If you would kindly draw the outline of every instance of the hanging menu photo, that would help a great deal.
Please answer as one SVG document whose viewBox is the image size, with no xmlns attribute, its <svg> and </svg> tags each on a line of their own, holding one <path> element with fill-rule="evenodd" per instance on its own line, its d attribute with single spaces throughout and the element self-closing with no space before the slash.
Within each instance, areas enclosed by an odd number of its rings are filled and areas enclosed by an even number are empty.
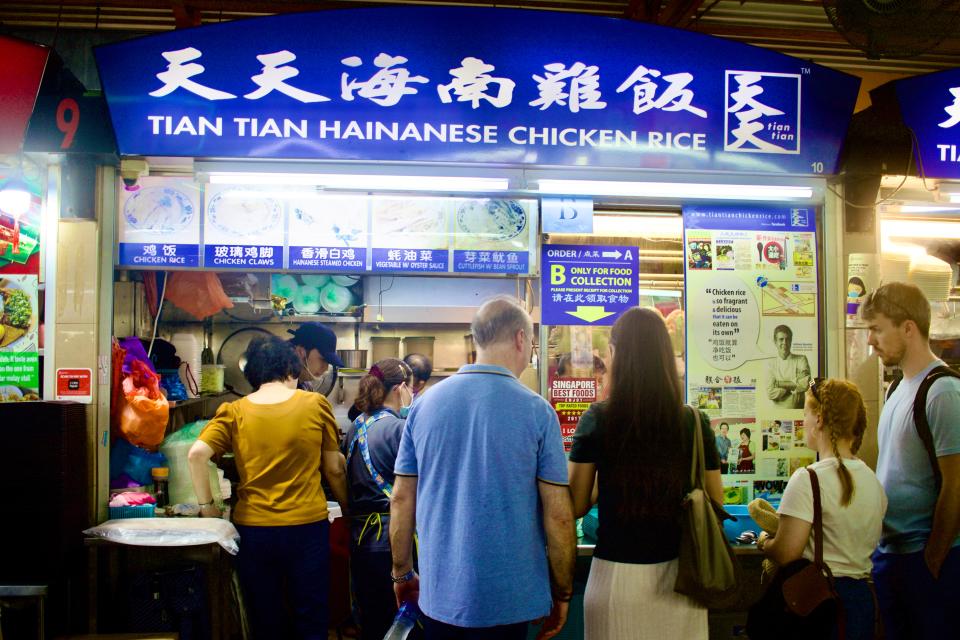
<svg viewBox="0 0 960 640">
<path fill-rule="evenodd" d="M 167 267 L 182 268 L 199 266 L 200 228 L 200 189 L 188 178 L 144 177 L 140 179 L 135 187 L 129 188 L 121 183 L 119 195 L 119 265 L 135 267 Z"/>
<path fill-rule="evenodd" d="M 449 272 L 449 227 L 450 213 L 454 207 L 455 200 L 440 198 L 418 197 L 403 198 L 373 196 L 372 201 L 372 227 L 371 231 L 372 255 L 372 271 L 411 272 Z"/>
<path fill-rule="evenodd" d="M 284 193 L 274 190 L 218 185 L 207 185 L 205 192 L 204 244 L 204 266 L 208 268 L 237 269 L 282 269 L 284 252 Z"/>
<path fill-rule="evenodd" d="M 0 402 L 13 402 L 39 400 L 38 299 L 38 277 L 34 275 L 2 275 L 0 279 Z"/>
<path fill-rule="evenodd" d="M 289 245 L 288 264 L 290 270 L 359 273 L 367 270 L 367 249 L 369 241 L 368 221 L 369 197 L 362 195 L 330 195 L 305 192 L 293 195 L 289 200 L 289 221 L 288 231 Z"/>
<path fill-rule="evenodd" d="M 531 270 L 529 249 L 537 228 L 538 209 L 536 200 L 494 199 L 473 198 L 454 201 L 454 272 L 479 273 L 528 274 Z"/>
</svg>

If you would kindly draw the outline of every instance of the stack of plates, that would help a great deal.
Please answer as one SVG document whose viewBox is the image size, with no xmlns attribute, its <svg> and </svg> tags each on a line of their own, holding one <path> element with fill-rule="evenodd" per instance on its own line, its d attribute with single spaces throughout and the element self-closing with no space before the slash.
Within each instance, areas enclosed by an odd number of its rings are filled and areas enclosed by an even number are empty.
<svg viewBox="0 0 960 640">
<path fill-rule="evenodd" d="M 948 300 L 953 280 L 953 272 L 949 264 L 944 261 L 928 255 L 924 254 L 914 256 L 910 264 L 909 277 L 908 281 L 920 288 L 930 302 L 940 302 Z"/>
<path fill-rule="evenodd" d="M 917 253 L 918 248 L 898 245 L 885 247 L 881 256 L 881 279 L 883 283 L 896 282 L 907 282 L 909 279 L 909 275 L 912 256 Z"/>
</svg>

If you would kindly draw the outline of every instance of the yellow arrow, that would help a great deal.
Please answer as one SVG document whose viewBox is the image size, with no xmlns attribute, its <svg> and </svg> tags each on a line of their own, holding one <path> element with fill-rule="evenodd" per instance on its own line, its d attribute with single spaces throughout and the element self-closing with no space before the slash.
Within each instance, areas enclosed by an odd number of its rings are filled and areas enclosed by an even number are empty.
<svg viewBox="0 0 960 640">
<path fill-rule="evenodd" d="M 566 311 L 567 314 L 588 322 L 594 322 L 612 315 L 616 312 L 607 312 L 603 306 L 578 306 L 576 311 Z"/>
</svg>

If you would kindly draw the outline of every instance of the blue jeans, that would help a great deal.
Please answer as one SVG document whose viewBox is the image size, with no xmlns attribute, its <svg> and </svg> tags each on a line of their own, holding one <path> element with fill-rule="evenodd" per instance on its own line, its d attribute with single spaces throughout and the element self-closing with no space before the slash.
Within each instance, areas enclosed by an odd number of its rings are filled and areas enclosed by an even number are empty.
<svg viewBox="0 0 960 640">
<path fill-rule="evenodd" d="M 874 599 L 866 580 L 858 580 L 853 578 L 839 577 L 834 580 L 835 588 L 841 599 L 845 616 L 845 634 L 846 640 L 870 640 L 874 639 L 875 621 L 875 608 Z"/>
<path fill-rule="evenodd" d="M 939 579 L 935 580 L 926 566 L 923 551 L 907 554 L 897 554 L 876 552 L 873 557 L 874 569 L 873 573 L 885 632 L 886 640 L 938 640 L 956 636 L 956 609 L 960 600 L 960 546 L 951 549 L 942 566 Z"/>
<path fill-rule="evenodd" d="M 247 612 L 250 618 L 254 640 L 296 637 L 306 640 L 327 640 L 329 576 L 329 522 L 323 520 L 305 525 L 271 527 L 235 525 L 241 537 L 237 566 Z M 293 612 L 291 629 L 284 602 L 285 589 Z"/>
</svg>

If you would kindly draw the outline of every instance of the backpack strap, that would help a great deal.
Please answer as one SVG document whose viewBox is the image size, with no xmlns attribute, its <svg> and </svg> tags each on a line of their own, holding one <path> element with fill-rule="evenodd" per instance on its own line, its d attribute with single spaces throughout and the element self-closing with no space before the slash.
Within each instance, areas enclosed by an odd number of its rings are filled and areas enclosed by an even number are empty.
<svg viewBox="0 0 960 640">
<path fill-rule="evenodd" d="M 888 401 L 891 396 L 896 389 L 899 385 L 902 380 L 902 371 L 898 371 L 899 375 L 893 380 L 887 390 L 884 400 L 885 402 Z"/>
<path fill-rule="evenodd" d="M 918 435 L 926 450 L 932 468 L 937 495 L 939 495 L 942 484 L 942 475 L 937 458 L 935 446 L 929 425 L 926 410 L 926 400 L 930 388 L 937 380 L 946 377 L 960 378 L 960 373 L 944 365 L 940 365 L 931 370 L 920 384 L 915 397 L 913 407 L 913 418 Z"/>
</svg>

